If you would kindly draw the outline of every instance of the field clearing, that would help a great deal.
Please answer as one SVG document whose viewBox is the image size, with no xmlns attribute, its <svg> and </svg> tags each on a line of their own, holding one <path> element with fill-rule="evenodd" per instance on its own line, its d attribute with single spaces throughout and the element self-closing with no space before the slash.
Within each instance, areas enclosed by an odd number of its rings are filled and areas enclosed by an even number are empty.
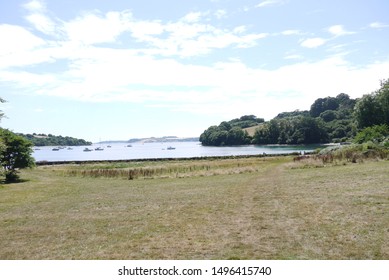
<svg viewBox="0 0 389 280">
<path fill-rule="evenodd" d="M 291 157 L 266 158 L 157 162 L 151 162 L 111 165 L 98 164 L 89 165 L 42 166 L 22 172 L 23 183 L 0 185 L 0 259 L 389 259 L 389 161 L 368 161 L 313 168 L 300 163 L 294 163 Z M 128 178 L 128 170 L 155 170 L 133 178 Z M 96 176 L 96 170 L 112 171 L 112 176 Z"/>
</svg>

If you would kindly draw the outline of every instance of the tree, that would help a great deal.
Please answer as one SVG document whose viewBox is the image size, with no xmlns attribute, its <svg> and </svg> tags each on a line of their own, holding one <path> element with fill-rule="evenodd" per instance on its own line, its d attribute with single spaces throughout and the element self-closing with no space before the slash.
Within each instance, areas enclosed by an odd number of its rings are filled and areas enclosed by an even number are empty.
<svg viewBox="0 0 389 280">
<path fill-rule="evenodd" d="M 356 104 L 354 114 L 359 127 L 363 128 L 380 124 L 384 123 L 383 113 L 383 109 L 376 95 L 374 94 L 370 94 L 368 95 L 364 95 Z"/>
<path fill-rule="evenodd" d="M 389 125 L 389 79 L 385 80 L 382 80 L 381 83 L 381 88 L 377 91 L 377 95 L 378 101 L 380 104 L 382 108 L 383 116 L 383 123 Z"/>
<path fill-rule="evenodd" d="M 328 97 L 324 98 L 320 98 L 316 100 L 315 101 L 311 106 L 310 111 L 310 115 L 313 117 L 317 117 L 323 112 L 329 110 L 337 110 L 339 106 L 339 101 L 337 98 L 331 97 Z M 345 98 L 342 94 L 339 98 L 341 98 L 339 99 Z"/>
<path fill-rule="evenodd" d="M 22 137 L 15 134 L 8 130 L 0 129 L 0 137 L 1 141 L 0 150 L 0 161 L 3 168 L 3 176 L 5 176 L 6 183 L 17 180 L 19 178 L 18 173 L 18 169 L 22 168 L 33 167 L 34 165 L 34 158 L 31 156 L 32 152 L 32 143 Z"/>
<path fill-rule="evenodd" d="M 369 127 L 371 126 L 385 124 L 389 125 L 389 79 L 381 81 L 381 88 L 370 94 L 365 95 L 356 103 L 354 115 L 360 129 L 361 128 Z"/>
<path fill-rule="evenodd" d="M 0 128 L 0 163 L 3 168 L 1 175 L 5 177 L 6 182 L 10 182 L 15 181 L 19 178 L 17 173 L 20 168 L 32 167 L 34 164 L 34 158 L 31 156 L 32 152 L 32 143 L 24 138 L 13 133 L 11 131 Z M 2 111 L 0 111 L 0 121 L 4 115 Z M 0 103 L 6 102 L 4 99 L 0 98 Z"/>
</svg>

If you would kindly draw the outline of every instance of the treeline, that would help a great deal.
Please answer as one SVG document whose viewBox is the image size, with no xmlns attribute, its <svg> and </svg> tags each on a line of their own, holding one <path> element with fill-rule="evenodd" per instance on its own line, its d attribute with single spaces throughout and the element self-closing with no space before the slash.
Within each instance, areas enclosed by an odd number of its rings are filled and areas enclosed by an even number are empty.
<svg viewBox="0 0 389 280">
<path fill-rule="evenodd" d="M 248 132 L 242 129 L 258 125 L 264 122 L 264 119 L 255 117 L 254 115 L 246 115 L 238 119 L 234 119 L 230 121 L 226 121 L 222 122 L 219 126 L 211 126 L 200 135 L 200 141 L 203 145 L 212 146 L 238 145 L 242 145 L 251 143 L 252 139 Z"/>
<path fill-rule="evenodd" d="M 47 134 L 35 134 L 37 133 L 29 134 L 25 134 L 19 133 L 17 134 L 25 138 L 31 142 L 34 146 L 74 146 L 91 145 L 92 143 L 87 141 L 83 139 L 79 139 L 67 136 L 66 137 L 60 136 L 55 136 L 51 134 L 45 135 Z"/>
<path fill-rule="evenodd" d="M 211 126 L 201 134 L 200 139 L 203 145 L 217 146 L 230 145 L 259 144 L 306 144 L 350 141 L 354 140 L 359 142 L 363 139 L 376 142 L 380 139 L 385 142 L 388 137 L 386 133 L 389 123 L 389 80 L 385 80 L 381 82 L 381 88 L 373 93 L 365 95 L 359 99 L 351 99 L 347 94 L 342 93 L 334 97 L 319 98 L 312 104 L 309 111 L 302 111 L 284 112 L 279 114 L 274 118 L 267 122 L 253 121 L 256 120 L 263 120 L 251 115 L 249 118 L 252 122 L 250 126 L 258 126 L 253 135 L 249 135 L 245 128 L 249 126 L 232 125 L 238 121 L 247 116 L 227 122 L 223 122 L 218 126 Z"/>
</svg>

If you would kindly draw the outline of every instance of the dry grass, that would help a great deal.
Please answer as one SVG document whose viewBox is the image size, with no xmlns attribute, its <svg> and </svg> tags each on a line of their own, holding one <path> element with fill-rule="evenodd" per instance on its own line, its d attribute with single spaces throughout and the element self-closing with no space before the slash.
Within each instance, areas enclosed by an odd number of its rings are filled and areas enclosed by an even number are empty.
<svg viewBox="0 0 389 280">
<path fill-rule="evenodd" d="M 253 137 L 255 133 L 256 130 L 262 126 L 263 126 L 263 123 L 255 126 L 254 126 L 243 129 L 245 131 L 247 131 L 248 135 Z"/>
<path fill-rule="evenodd" d="M 0 259 L 389 259 L 389 161 L 368 162 L 321 168 L 291 168 L 291 158 L 270 159 L 241 159 L 232 161 L 200 162 L 187 162 L 188 166 L 209 165 L 213 167 L 215 176 L 196 176 L 205 170 L 187 171 L 195 174 L 179 178 L 124 180 L 120 178 L 97 178 L 63 175 L 64 167 L 41 167 L 22 173 L 27 182 L 0 186 Z M 230 174 L 229 169 L 238 165 L 254 171 Z M 150 169 L 167 163 L 150 163 Z M 135 168 L 135 166 L 121 166 L 120 168 Z M 78 167 L 86 171 L 88 166 Z M 69 165 L 68 170 L 77 169 Z M 97 166 L 90 166 L 91 171 Z"/>
<path fill-rule="evenodd" d="M 261 159 L 253 158 L 244 160 L 227 158 L 223 160 L 210 160 L 204 159 L 183 161 L 181 160 L 176 161 L 154 162 L 135 162 L 115 164 L 108 165 L 103 163 L 97 164 L 58 166 L 53 169 L 64 176 L 76 176 L 98 178 L 119 178 L 131 180 L 136 179 L 149 179 L 172 178 L 179 178 L 203 176 L 226 175 L 256 172 L 270 160 L 265 158 Z"/>
</svg>

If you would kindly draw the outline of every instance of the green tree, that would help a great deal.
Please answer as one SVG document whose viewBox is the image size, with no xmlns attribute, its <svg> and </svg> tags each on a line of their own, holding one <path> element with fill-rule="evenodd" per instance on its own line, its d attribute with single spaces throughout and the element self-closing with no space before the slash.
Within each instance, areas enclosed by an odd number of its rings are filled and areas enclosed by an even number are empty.
<svg viewBox="0 0 389 280">
<path fill-rule="evenodd" d="M 318 117 L 319 115 L 325 111 L 330 110 L 337 110 L 339 106 L 339 101 L 337 98 L 331 97 L 327 97 L 325 98 L 320 98 L 316 100 L 315 101 L 311 106 L 310 111 L 310 115 L 313 117 Z M 340 99 L 343 99 L 344 97 L 345 96 L 341 96 Z"/>
<path fill-rule="evenodd" d="M 381 81 L 381 87 L 377 92 L 377 98 L 382 108 L 382 109 L 383 117 L 382 115 L 383 123 L 389 125 L 389 79 L 388 79 L 386 80 Z"/>
<path fill-rule="evenodd" d="M 355 111 L 354 112 L 356 120 L 358 124 L 358 127 L 363 128 L 383 123 L 384 119 L 383 118 L 383 113 L 381 105 L 375 94 L 370 94 L 368 95 L 364 95 L 357 103 L 355 107 Z"/>
<path fill-rule="evenodd" d="M 389 79 L 381 81 L 381 88 L 374 92 L 370 94 L 364 95 L 361 99 L 356 102 L 354 115 L 359 128 L 363 128 L 372 126 L 377 125 L 385 124 L 389 125 Z"/>
<path fill-rule="evenodd" d="M 1 148 L 0 149 L 0 161 L 3 168 L 3 172 L 2 172 L 5 177 L 6 182 L 16 181 L 19 178 L 18 173 L 18 169 L 30 167 L 34 167 L 34 160 L 32 156 L 32 143 L 22 137 L 15 134 L 8 130 L 0 129 Z"/>
</svg>

